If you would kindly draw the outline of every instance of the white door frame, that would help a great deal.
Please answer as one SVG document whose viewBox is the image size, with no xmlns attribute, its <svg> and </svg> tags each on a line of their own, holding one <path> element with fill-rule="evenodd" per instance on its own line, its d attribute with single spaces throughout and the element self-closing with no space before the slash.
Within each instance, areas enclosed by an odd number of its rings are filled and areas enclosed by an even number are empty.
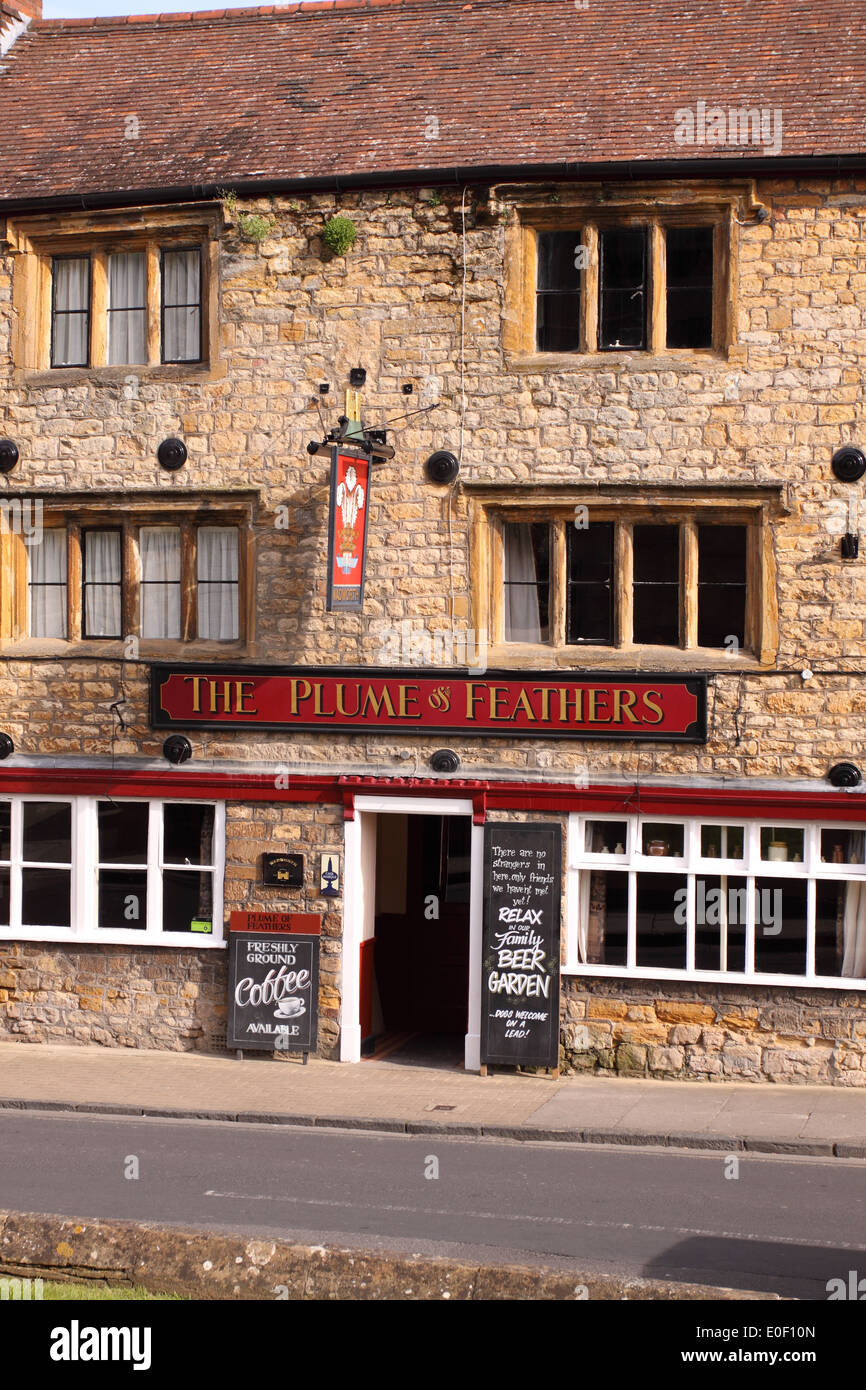
<svg viewBox="0 0 866 1390">
<path fill-rule="evenodd" d="M 345 822 L 343 915 L 340 1022 L 340 1061 L 358 1062 L 361 1058 L 360 993 L 360 950 L 367 895 L 375 893 L 375 879 L 365 881 L 362 869 L 362 830 L 364 814 L 407 814 L 412 815 L 473 816 L 472 799 L 444 799 L 420 796 L 393 797 L 356 795 L 354 799 L 355 819 Z M 468 1031 L 465 1037 L 465 1066 L 467 1070 L 480 1071 L 481 962 L 483 897 L 483 859 L 484 827 L 473 823 L 471 837 L 469 934 Z"/>
</svg>

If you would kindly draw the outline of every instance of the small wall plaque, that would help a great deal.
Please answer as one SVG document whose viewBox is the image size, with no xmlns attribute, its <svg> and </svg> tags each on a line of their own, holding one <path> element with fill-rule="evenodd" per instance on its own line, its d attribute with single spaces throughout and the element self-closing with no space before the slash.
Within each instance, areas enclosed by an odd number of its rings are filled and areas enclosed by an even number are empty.
<svg viewBox="0 0 866 1390">
<path fill-rule="evenodd" d="M 326 852 L 321 855 L 320 866 L 320 896 L 335 897 L 339 895 L 341 890 L 340 879 L 340 855 L 334 852 Z"/>
<path fill-rule="evenodd" d="M 302 888 L 304 881 L 304 856 L 300 854 L 284 854 L 264 853 L 262 857 L 262 885 L 289 888 Z"/>
</svg>

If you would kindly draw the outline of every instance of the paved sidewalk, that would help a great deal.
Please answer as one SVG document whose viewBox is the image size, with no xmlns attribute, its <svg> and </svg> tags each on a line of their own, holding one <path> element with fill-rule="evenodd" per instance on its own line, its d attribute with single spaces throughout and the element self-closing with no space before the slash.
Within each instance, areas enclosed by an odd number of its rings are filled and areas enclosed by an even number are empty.
<svg viewBox="0 0 866 1390">
<path fill-rule="evenodd" d="M 866 1159 L 866 1091 L 812 1086 L 730 1084 L 591 1077 L 553 1079 L 499 1072 L 484 1078 L 455 1069 L 413 1066 L 386 1060 L 347 1065 L 312 1059 L 305 1068 L 298 1060 L 244 1059 L 194 1054 L 0 1043 L 0 1123 L 4 1108 L 40 1108 L 330 1126 L 502 1137 L 812 1154 Z"/>
</svg>

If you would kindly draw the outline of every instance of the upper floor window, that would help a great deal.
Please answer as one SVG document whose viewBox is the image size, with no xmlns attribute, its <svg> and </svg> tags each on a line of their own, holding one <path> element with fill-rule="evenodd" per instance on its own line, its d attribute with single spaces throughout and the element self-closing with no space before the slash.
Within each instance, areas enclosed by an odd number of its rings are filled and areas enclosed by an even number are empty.
<svg viewBox="0 0 866 1390">
<path fill-rule="evenodd" d="M 234 641 L 239 637 L 239 534 L 237 526 L 192 526 L 146 525 L 129 527 L 125 546 L 123 529 L 84 525 L 44 530 L 41 543 L 30 547 L 28 587 L 29 636 L 66 639 L 75 628 L 83 639 L 110 639 L 135 634 L 144 639 Z M 70 592 L 81 591 L 81 603 L 70 613 Z M 70 587 L 69 574 L 76 569 L 81 579 Z M 184 585 L 184 572 L 195 578 L 187 590 Z"/>
<path fill-rule="evenodd" d="M 232 498 L 183 511 L 154 497 L 148 504 L 118 498 L 67 508 L 61 500 L 38 505 L 27 527 L 0 528 L 0 638 L 18 640 L 33 638 L 66 641 L 140 639 L 146 642 L 238 643 L 249 637 L 248 597 L 252 586 L 252 499 Z"/>
<path fill-rule="evenodd" d="M 504 341 L 507 351 L 536 358 L 541 354 L 580 357 L 617 353 L 677 354 L 726 350 L 735 340 L 735 309 L 732 298 L 732 247 L 737 224 L 734 206 L 744 190 L 711 190 L 682 207 L 676 190 L 645 191 L 643 204 L 632 191 L 612 188 L 592 198 L 578 199 L 572 207 L 551 205 L 538 194 L 526 194 L 524 202 L 518 202 L 506 235 Z"/>
<path fill-rule="evenodd" d="M 98 250 L 79 256 L 64 255 L 52 257 L 51 364 L 52 368 L 89 366 L 98 362 L 112 366 L 201 361 L 202 290 L 201 247 L 177 248 L 148 245 L 141 249 L 111 252 Z"/>
<path fill-rule="evenodd" d="M 627 653 L 639 647 L 668 661 L 676 651 L 733 656 L 748 654 L 770 661 L 777 641 L 770 537 L 763 504 L 746 498 L 722 506 L 709 497 L 688 503 L 652 495 L 612 505 L 599 499 L 571 507 L 541 506 L 508 491 L 491 489 L 476 526 L 473 566 L 477 630 L 486 632 L 497 659 L 510 663 L 547 662 L 556 650 L 560 660 L 608 661 L 607 651 Z"/>
<path fill-rule="evenodd" d="M 9 221 L 6 235 L 16 250 L 14 295 L 19 308 L 12 343 L 15 369 L 26 374 L 71 372 L 133 375 L 157 369 L 176 375 L 184 369 L 207 368 L 215 374 L 218 361 L 218 237 L 222 213 L 215 206 L 43 216 Z"/>
</svg>

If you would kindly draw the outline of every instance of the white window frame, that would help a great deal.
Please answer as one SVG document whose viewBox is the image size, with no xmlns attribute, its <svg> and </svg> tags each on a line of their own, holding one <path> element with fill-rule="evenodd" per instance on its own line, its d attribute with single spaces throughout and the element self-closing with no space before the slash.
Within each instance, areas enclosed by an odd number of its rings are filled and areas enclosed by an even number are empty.
<svg viewBox="0 0 866 1390">
<path fill-rule="evenodd" d="M 694 983 L 714 982 L 866 991 L 866 978 L 818 975 L 815 970 L 817 881 L 866 881 L 866 862 L 854 865 L 820 862 L 821 833 L 824 829 L 866 833 L 866 822 L 808 821 L 764 817 L 760 819 L 735 815 L 686 817 L 651 811 L 639 814 L 603 812 L 568 815 L 566 964 L 561 968 L 566 975 L 630 979 L 685 980 Z M 807 882 L 806 972 L 801 975 L 769 973 L 756 969 L 754 885 L 768 879 L 789 878 Z M 687 884 L 686 967 L 680 970 L 641 966 L 636 962 L 636 874 L 654 873 L 682 875 Z M 747 909 L 744 971 L 700 970 L 695 967 L 696 879 L 702 876 L 745 878 L 747 885 Z M 621 966 L 582 963 L 579 958 L 579 934 L 582 876 L 594 870 L 625 873 L 629 881 L 627 965 Z M 743 860 L 706 858 L 701 855 L 700 829 L 707 825 L 740 825 L 744 828 Z M 803 862 L 761 860 L 761 830 L 767 827 L 804 830 Z M 685 828 L 683 857 L 643 855 L 642 832 L 645 824 L 682 824 Z M 626 854 L 586 852 L 586 827 L 589 822 L 628 822 Z"/>
<path fill-rule="evenodd" d="M 144 927 L 101 929 L 93 925 L 97 921 L 99 873 L 97 803 L 106 801 L 138 803 L 144 798 L 96 796 L 88 797 L 30 794 L 0 797 L 11 804 L 11 847 L 10 926 L 0 925 L 0 941 L 12 940 L 119 945 L 155 945 L 189 949 L 224 948 L 225 802 L 180 797 L 146 800 L 149 807 L 147 865 L 128 866 L 139 871 L 146 867 L 148 878 L 146 921 Z M 71 864 L 71 927 L 21 926 L 22 807 L 25 802 L 55 802 L 72 806 Z M 163 868 L 191 872 L 211 870 L 213 877 L 213 911 L 212 934 L 162 931 Z M 182 803 L 214 806 L 213 866 L 185 866 L 163 863 L 163 806 Z M 66 867 L 45 862 L 37 867 Z M 108 869 L 123 869 L 124 865 L 104 865 Z"/>
</svg>

